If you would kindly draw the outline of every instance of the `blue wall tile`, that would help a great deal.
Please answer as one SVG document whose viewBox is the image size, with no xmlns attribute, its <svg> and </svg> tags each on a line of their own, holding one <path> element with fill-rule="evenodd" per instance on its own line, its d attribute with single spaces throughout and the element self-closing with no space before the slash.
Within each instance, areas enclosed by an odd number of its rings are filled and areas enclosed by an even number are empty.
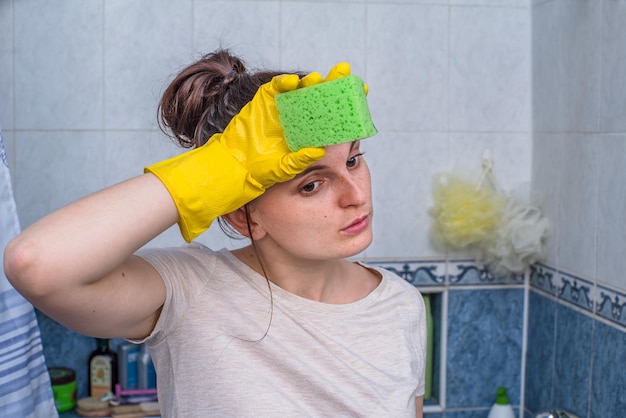
<svg viewBox="0 0 626 418">
<path fill-rule="evenodd" d="M 489 409 L 482 409 L 480 410 L 453 411 L 446 413 L 445 418 L 486 418 L 489 413 Z M 519 416 L 519 408 L 513 408 L 515 416 Z M 424 418 L 430 418 L 430 415 L 428 415 Z"/>
<path fill-rule="evenodd" d="M 40 329 L 45 360 L 48 367 L 57 366 L 69 367 L 75 370 L 78 389 L 77 398 L 80 399 L 88 396 L 88 360 L 90 355 L 97 347 L 97 343 L 95 339 L 75 332 L 68 329 L 59 324 L 41 312 L 36 310 L 37 319 Z M 121 340 L 111 340 L 111 346 L 114 351 Z"/>
<path fill-rule="evenodd" d="M 524 289 L 505 289 L 491 290 L 450 290 L 448 302 L 447 391 L 446 390 L 447 408 L 491 407 L 495 398 L 495 389 L 500 386 L 506 386 L 509 390 L 509 396 L 513 405 L 519 405 L 520 399 L 523 313 Z"/>
<path fill-rule="evenodd" d="M 92 338 L 74 332 L 64 327 L 37 310 L 36 312 L 41 332 L 43 350 L 47 366 L 62 366 L 72 368 L 76 373 L 76 378 L 78 387 L 78 391 L 77 395 L 78 399 L 88 396 L 88 371 L 87 364 L 90 353 L 96 348 L 96 341 Z"/>
<path fill-rule="evenodd" d="M 626 416 L 626 333 L 601 322 L 596 322 L 594 333 L 593 371 L 592 378 L 591 403 L 591 418 L 601 418 Z"/>
<path fill-rule="evenodd" d="M 553 391 L 554 395 L 552 407 L 561 408 L 568 410 L 581 417 L 587 417 L 590 380 L 592 343 L 592 333 L 593 321 L 590 317 L 572 309 L 565 305 L 558 304 L 556 313 L 557 317 L 555 353 L 555 367 Z"/>
<path fill-rule="evenodd" d="M 553 376 L 556 310 L 557 303 L 541 294 L 531 291 L 529 295 L 528 342 L 526 369 L 526 406 L 533 414 L 550 407 L 552 399 Z"/>
</svg>

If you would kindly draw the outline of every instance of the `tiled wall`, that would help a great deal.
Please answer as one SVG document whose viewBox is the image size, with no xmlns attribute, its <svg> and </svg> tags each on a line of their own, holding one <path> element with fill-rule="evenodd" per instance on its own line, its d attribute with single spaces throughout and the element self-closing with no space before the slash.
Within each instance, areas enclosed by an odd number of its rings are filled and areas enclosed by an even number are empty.
<svg viewBox="0 0 626 418">
<path fill-rule="evenodd" d="M 581 417 L 621 417 L 626 407 L 624 392 L 626 385 L 626 321 L 624 317 L 626 294 L 599 288 L 595 293 L 593 283 L 569 273 L 559 271 L 544 265 L 538 265 L 533 268 L 530 278 L 531 287 L 529 309 L 528 351 L 526 367 L 526 399 L 527 417 L 549 407 L 559 407 L 570 411 Z"/>
<path fill-rule="evenodd" d="M 390 260 L 368 260 L 368 263 L 380 266 L 393 271 L 417 287 L 425 294 L 430 294 L 434 301 L 433 316 L 438 325 L 435 334 L 435 373 L 433 397 L 424 404 L 427 418 L 446 417 L 466 418 L 485 417 L 494 401 L 496 387 L 507 386 L 512 405 L 518 410 L 523 398 L 522 387 L 523 371 L 525 298 L 526 290 L 524 276 L 495 277 L 488 271 L 470 260 L 408 260 L 394 259 Z"/>
<path fill-rule="evenodd" d="M 376 212 L 374 242 L 365 255 L 369 257 L 443 257 L 430 244 L 427 235 L 433 176 L 457 168 L 480 170 L 482 151 L 489 147 L 495 163 L 495 172 L 502 186 L 507 189 L 529 182 L 531 165 L 529 10 L 527 0 L 417 0 L 383 1 L 359 0 L 310 1 L 112 0 L 8 0 L 0 2 L 0 98 L 0 120 L 11 165 L 20 219 L 24 227 L 57 208 L 88 193 L 142 172 L 144 166 L 179 152 L 155 126 L 158 97 L 177 69 L 221 45 L 232 48 L 253 67 L 325 70 L 344 59 L 369 85 L 369 103 L 379 134 L 363 144 L 371 168 Z M 226 239 L 217 227 L 201 237 L 200 241 L 213 247 L 238 245 Z M 177 245 L 182 242 L 175 227 L 155 240 L 152 245 Z"/>
<path fill-rule="evenodd" d="M 533 0 L 532 5 L 533 119 L 533 186 L 545 194 L 544 211 L 554 226 L 547 259 L 532 271 L 528 326 L 528 349 L 526 373 L 527 417 L 548 406 L 563 407 L 582 417 L 621 417 L 625 415 L 626 359 L 626 280 L 624 276 L 626 265 L 626 224 L 623 217 L 626 204 L 626 77 L 626 2 L 619 0 L 584 1 L 554 0 Z"/>
<path fill-rule="evenodd" d="M 334 1 L 90 0 L 0 0 L 0 121 L 12 171 L 19 213 L 23 227 L 73 199 L 141 172 L 143 166 L 178 152 L 155 127 L 156 102 L 163 87 L 179 67 L 221 44 L 232 48 L 254 66 L 324 70 L 345 59 L 370 85 L 369 102 L 380 135 L 364 144 L 372 171 L 376 214 L 374 243 L 361 257 L 366 260 L 389 259 L 388 264 L 417 285 L 440 295 L 446 349 L 441 356 L 444 374 L 440 376 L 442 411 L 428 415 L 459 418 L 485 417 L 495 386 L 509 385 L 514 405 L 524 404 L 527 418 L 546 406 L 562 406 L 584 417 L 619 417 L 624 409 L 625 366 L 626 224 L 623 220 L 626 196 L 626 2 L 622 0 L 338 0 Z M 544 198 L 543 210 L 553 226 L 547 261 L 534 270 L 529 287 L 514 278 L 501 282 L 462 259 L 445 262 L 445 256 L 432 248 L 427 235 L 432 177 L 455 168 L 479 168 L 483 149 L 491 149 L 497 178 L 506 191 L 529 181 Z M 80 366 L 95 343 L 42 318 L 42 332 L 49 360 Z M 212 247 L 237 246 L 214 229 L 200 239 Z M 182 242 L 175 227 L 154 241 L 151 245 L 176 245 Z"/>
</svg>

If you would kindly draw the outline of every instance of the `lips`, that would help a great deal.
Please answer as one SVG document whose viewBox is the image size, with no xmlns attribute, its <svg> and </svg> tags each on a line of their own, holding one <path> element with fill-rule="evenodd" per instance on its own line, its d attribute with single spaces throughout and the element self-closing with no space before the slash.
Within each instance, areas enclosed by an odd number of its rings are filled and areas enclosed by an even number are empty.
<svg viewBox="0 0 626 418">
<path fill-rule="evenodd" d="M 358 218 L 348 226 L 341 231 L 349 234 L 356 234 L 361 232 L 369 226 L 370 222 L 370 215 L 366 215 Z"/>
</svg>

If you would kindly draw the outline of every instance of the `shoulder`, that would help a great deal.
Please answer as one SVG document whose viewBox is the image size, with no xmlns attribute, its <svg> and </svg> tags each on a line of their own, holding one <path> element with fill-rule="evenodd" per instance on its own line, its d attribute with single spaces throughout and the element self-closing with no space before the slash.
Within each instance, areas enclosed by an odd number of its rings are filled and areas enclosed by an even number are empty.
<svg viewBox="0 0 626 418">
<path fill-rule="evenodd" d="M 367 268 L 376 271 L 381 275 L 384 292 L 387 296 L 394 299 L 396 303 L 397 303 L 411 309 L 415 309 L 421 313 L 424 311 L 424 303 L 422 294 L 416 287 L 393 272 L 378 266 L 364 265 Z"/>
<path fill-rule="evenodd" d="M 190 270 L 199 269 L 206 272 L 207 268 L 213 268 L 218 257 L 218 253 L 201 244 L 196 243 L 192 243 L 180 247 L 160 248 L 145 248 L 138 251 L 136 255 L 142 258 L 155 267 L 159 272 L 164 273 L 164 272 L 185 270 L 191 272 Z"/>
</svg>

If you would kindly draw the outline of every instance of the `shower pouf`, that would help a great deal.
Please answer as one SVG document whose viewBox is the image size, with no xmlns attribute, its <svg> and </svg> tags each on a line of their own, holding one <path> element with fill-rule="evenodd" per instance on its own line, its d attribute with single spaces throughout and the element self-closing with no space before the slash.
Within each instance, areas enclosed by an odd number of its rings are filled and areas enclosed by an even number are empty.
<svg viewBox="0 0 626 418">
<path fill-rule="evenodd" d="M 506 204 L 506 199 L 495 191 L 481 184 L 477 185 L 466 181 L 455 175 L 449 174 L 441 174 L 436 177 L 433 192 L 434 205 L 429 209 L 429 214 L 433 219 L 430 235 L 431 241 L 436 248 L 443 250 L 459 250 L 479 243 L 484 240 L 495 231 L 499 224 Z"/>
<path fill-rule="evenodd" d="M 532 264 L 540 260 L 545 256 L 547 239 L 549 235 L 549 222 L 542 214 L 538 207 L 519 198 L 509 198 L 498 225 L 493 232 L 483 241 L 479 245 L 482 261 L 495 274 L 522 273 Z"/>
</svg>

